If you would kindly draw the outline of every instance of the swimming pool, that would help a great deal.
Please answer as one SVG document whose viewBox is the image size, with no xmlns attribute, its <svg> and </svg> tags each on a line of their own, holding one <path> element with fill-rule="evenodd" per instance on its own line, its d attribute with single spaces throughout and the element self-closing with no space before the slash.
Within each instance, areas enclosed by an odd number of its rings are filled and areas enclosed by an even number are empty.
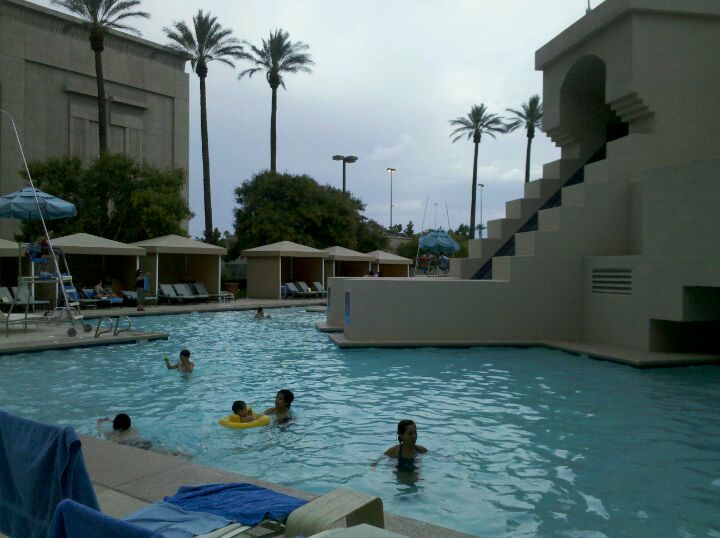
<svg viewBox="0 0 720 538">
<path fill-rule="evenodd" d="M 171 341 L 0 357 L 0 408 L 42 421 L 70 424 L 82 433 L 95 433 L 95 418 L 127 411 L 146 438 L 192 453 L 195 461 L 322 494 L 341 485 L 382 496 L 386 510 L 486 537 L 505 536 L 720 536 L 720 413 L 720 366 L 640 370 L 545 349 L 484 348 L 462 349 L 339 350 L 313 327 L 323 316 L 291 309 L 271 311 L 272 321 L 253 321 L 251 311 L 135 318 L 134 326 L 171 332 Z M 294 390 L 296 420 L 287 426 L 238 431 L 224 429 L 216 423 L 235 399 L 244 399 L 260 410 L 271 405 L 276 390 L 285 386 Z M 395 442 L 394 428 L 400 418 L 413 418 L 418 424 L 419 443 L 429 448 L 417 477 L 398 477 L 388 464 L 372 470 L 369 463 Z M 197 369 L 190 376 L 166 369 L 161 358 L 168 353 L 174 360 L 183 346 L 192 350 Z"/>
</svg>

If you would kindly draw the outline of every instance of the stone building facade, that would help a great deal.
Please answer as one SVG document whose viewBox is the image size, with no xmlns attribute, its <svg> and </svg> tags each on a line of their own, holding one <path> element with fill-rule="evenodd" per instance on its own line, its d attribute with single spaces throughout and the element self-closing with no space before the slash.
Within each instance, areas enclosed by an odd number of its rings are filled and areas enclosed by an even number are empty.
<svg viewBox="0 0 720 538">
<path fill-rule="evenodd" d="M 0 108 L 13 116 L 28 161 L 57 156 L 76 156 L 88 165 L 98 154 L 97 95 L 94 58 L 86 30 L 77 18 L 22 0 L 0 0 Z M 189 162 L 189 80 L 183 57 L 157 44 L 125 33 L 111 32 L 106 36 L 103 64 L 108 109 L 108 141 L 110 151 L 125 154 L 158 167 L 176 167 L 186 170 L 185 196 L 187 200 L 187 173 Z M 21 155 L 8 117 L 0 112 L 0 195 L 23 187 Z M 18 220 L 0 220 L 0 238 L 11 239 L 18 228 Z"/>
</svg>

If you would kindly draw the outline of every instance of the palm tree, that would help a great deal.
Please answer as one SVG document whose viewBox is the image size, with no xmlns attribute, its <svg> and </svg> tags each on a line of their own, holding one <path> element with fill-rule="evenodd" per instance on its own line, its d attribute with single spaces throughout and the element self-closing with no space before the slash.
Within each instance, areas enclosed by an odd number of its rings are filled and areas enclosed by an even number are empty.
<svg viewBox="0 0 720 538">
<path fill-rule="evenodd" d="M 256 66 L 245 70 L 240 73 L 238 78 L 241 79 L 245 76 L 251 77 L 258 72 L 264 71 L 272 92 L 271 113 L 270 143 L 271 161 L 270 168 L 272 172 L 276 172 L 276 138 L 277 90 L 279 86 L 285 87 L 282 73 L 313 72 L 309 66 L 315 65 L 308 53 L 304 52 L 308 50 L 309 46 L 299 41 L 294 43 L 289 40 L 289 34 L 281 29 L 271 32 L 268 39 L 262 39 L 262 48 L 258 48 L 245 41 L 246 45 L 250 48 L 250 52 L 243 52 L 241 57 Z"/>
<path fill-rule="evenodd" d="M 535 133 L 536 128 L 541 129 L 542 125 L 543 108 L 539 95 L 533 95 L 528 102 L 522 104 L 522 110 L 507 109 L 514 117 L 511 122 L 506 125 L 508 133 L 522 127 L 526 128 L 527 140 L 526 158 L 525 169 L 525 183 L 529 182 L 531 153 L 531 146 Z"/>
<path fill-rule="evenodd" d="M 208 73 L 208 64 L 212 61 L 219 61 L 234 68 L 233 59 L 239 58 L 243 50 L 240 41 L 232 36 L 232 31 L 221 26 L 216 17 L 212 17 L 209 12 L 205 14 L 201 9 L 193 19 L 193 32 L 184 21 L 174 23 L 173 27 L 162 29 L 171 41 L 168 47 L 184 55 L 199 78 L 200 88 L 200 107 L 204 202 L 205 218 L 205 240 L 209 241 L 213 234 L 211 191 L 207 115 L 206 88 L 205 80 Z"/>
<path fill-rule="evenodd" d="M 104 49 L 104 36 L 108 30 L 122 30 L 140 35 L 139 31 L 121 22 L 131 17 L 137 17 L 150 18 L 149 13 L 134 10 L 141 4 L 141 0 L 51 0 L 52 4 L 60 6 L 81 18 L 88 29 L 91 48 L 94 53 L 98 98 L 98 116 L 99 150 L 101 155 L 106 154 L 108 146 L 107 137 L 107 120 L 106 101 L 102 62 L 102 53 Z"/>
<path fill-rule="evenodd" d="M 462 138 L 466 136 L 468 140 L 472 139 L 474 146 L 474 155 L 472 189 L 470 223 L 470 238 L 474 240 L 476 227 L 475 224 L 476 202 L 477 179 L 478 147 L 483 134 L 489 135 L 494 138 L 496 133 L 501 133 L 505 132 L 506 128 L 501 117 L 495 114 L 489 113 L 484 104 L 473 105 L 470 112 L 466 117 L 460 117 L 449 121 L 451 125 L 457 127 L 450 135 L 456 137 L 451 141 L 454 143 Z"/>
</svg>

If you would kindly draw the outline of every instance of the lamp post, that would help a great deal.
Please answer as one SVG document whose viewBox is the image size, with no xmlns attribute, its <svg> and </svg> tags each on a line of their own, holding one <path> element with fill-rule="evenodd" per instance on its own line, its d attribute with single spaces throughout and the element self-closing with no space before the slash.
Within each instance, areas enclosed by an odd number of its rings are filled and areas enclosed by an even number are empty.
<svg viewBox="0 0 720 538">
<path fill-rule="evenodd" d="M 396 171 L 396 168 L 389 167 L 385 170 L 390 173 L 390 229 L 393 225 L 393 175 Z"/>
<path fill-rule="evenodd" d="M 343 167 L 343 185 L 342 190 L 344 194 L 346 191 L 346 163 L 353 163 L 357 161 L 359 157 L 353 156 L 334 155 L 331 159 L 338 161 L 342 161 Z"/>
<path fill-rule="evenodd" d="M 480 239 L 482 239 L 483 235 L 484 228 L 483 225 L 483 199 L 482 192 L 483 194 L 483 189 L 485 185 L 481 183 L 477 183 L 480 188 Z"/>
</svg>

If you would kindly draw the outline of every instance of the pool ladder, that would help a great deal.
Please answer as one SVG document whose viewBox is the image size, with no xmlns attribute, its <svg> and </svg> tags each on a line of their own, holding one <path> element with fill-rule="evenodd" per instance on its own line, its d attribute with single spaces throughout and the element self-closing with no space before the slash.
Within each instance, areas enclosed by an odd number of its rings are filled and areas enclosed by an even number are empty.
<svg viewBox="0 0 720 538">
<path fill-rule="evenodd" d="M 103 334 L 112 332 L 113 336 L 117 336 L 119 333 L 129 331 L 131 328 L 132 323 L 129 316 L 119 316 L 114 318 L 104 317 L 99 318 L 95 333 L 95 337 L 98 337 Z M 127 321 L 127 326 L 123 328 L 120 327 L 120 320 Z M 103 322 L 109 322 L 109 328 L 103 328 Z"/>
</svg>

